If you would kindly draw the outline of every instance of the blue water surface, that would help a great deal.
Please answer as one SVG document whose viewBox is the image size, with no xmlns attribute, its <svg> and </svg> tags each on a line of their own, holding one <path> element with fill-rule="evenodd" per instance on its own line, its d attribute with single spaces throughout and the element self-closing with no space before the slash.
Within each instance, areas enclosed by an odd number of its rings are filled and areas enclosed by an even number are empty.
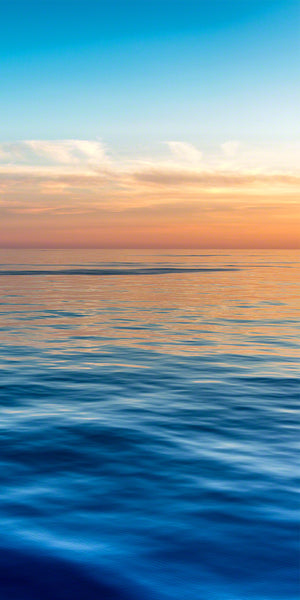
<svg viewBox="0 0 300 600">
<path fill-rule="evenodd" d="M 299 596 L 299 489 L 297 465 L 300 337 L 299 251 L 188 251 L 0 250 L 0 356 L 1 366 L 0 389 L 0 600 L 296 600 Z"/>
</svg>

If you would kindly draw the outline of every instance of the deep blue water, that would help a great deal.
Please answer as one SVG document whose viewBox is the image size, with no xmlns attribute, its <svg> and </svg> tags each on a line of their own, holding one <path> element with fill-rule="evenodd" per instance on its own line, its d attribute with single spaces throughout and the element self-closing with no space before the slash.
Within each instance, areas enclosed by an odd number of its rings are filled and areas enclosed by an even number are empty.
<svg viewBox="0 0 300 600">
<path fill-rule="evenodd" d="M 0 355 L 1 367 L 0 390 L 0 600 L 295 600 L 299 597 L 298 576 L 299 552 L 299 470 L 297 465 L 300 337 L 299 252 L 287 251 L 0 251 Z"/>
</svg>

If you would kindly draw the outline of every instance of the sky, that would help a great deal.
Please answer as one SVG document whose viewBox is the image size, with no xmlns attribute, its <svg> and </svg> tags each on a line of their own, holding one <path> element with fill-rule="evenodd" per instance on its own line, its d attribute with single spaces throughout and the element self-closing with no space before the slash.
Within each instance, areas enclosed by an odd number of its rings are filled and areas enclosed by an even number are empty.
<svg viewBox="0 0 300 600">
<path fill-rule="evenodd" d="M 0 0 L 0 247 L 19 248 L 51 247 L 142 248 L 300 248 L 300 215 L 299 64 L 300 2 L 295 0 L 19 0 Z"/>
</svg>

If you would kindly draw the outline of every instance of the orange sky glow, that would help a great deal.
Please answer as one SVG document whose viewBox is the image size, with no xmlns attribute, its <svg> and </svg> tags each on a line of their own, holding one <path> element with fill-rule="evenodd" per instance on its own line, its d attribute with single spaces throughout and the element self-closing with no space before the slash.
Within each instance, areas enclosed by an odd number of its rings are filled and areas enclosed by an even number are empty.
<svg viewBox="0 0 300 600">
<path fill-rule="evenodd" d="M 162 157 L 122 161 L 112 159 L 99 142 L 76 141 L 55 142 L 29 142 L 2 148 L 2 161 L 0 173 L 0 247 L 95 248 L 300 248 L 300 228 L 299 177 L 295 169 L 276 169 L 267 159 L 263 169 L 258 169 L 253 160 L 255 150 L 239 153 L 234 145 L 225 146 L 225 152 L 205 159 L 197 148 L 180 142 L 169 143 L 169 153 Z"/>
</svg>

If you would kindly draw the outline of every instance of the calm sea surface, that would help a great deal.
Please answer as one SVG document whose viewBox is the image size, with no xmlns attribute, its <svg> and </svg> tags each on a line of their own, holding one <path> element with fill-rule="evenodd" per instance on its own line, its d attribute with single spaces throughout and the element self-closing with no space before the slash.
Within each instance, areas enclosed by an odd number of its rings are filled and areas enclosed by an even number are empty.
<svg viewBox="0 0 300 600">
<path fill-rule="evenodd" d="M 300 395 L 299 375 L 300 341 L 300 252 L 291 251 L 4 251 L 0 251 L 1 302 L 0 307 L 0 596 L 1 600 L 290 600 L 298 598 L 299 514 L 297 448 L 297 405 Z"/>
</svg>

